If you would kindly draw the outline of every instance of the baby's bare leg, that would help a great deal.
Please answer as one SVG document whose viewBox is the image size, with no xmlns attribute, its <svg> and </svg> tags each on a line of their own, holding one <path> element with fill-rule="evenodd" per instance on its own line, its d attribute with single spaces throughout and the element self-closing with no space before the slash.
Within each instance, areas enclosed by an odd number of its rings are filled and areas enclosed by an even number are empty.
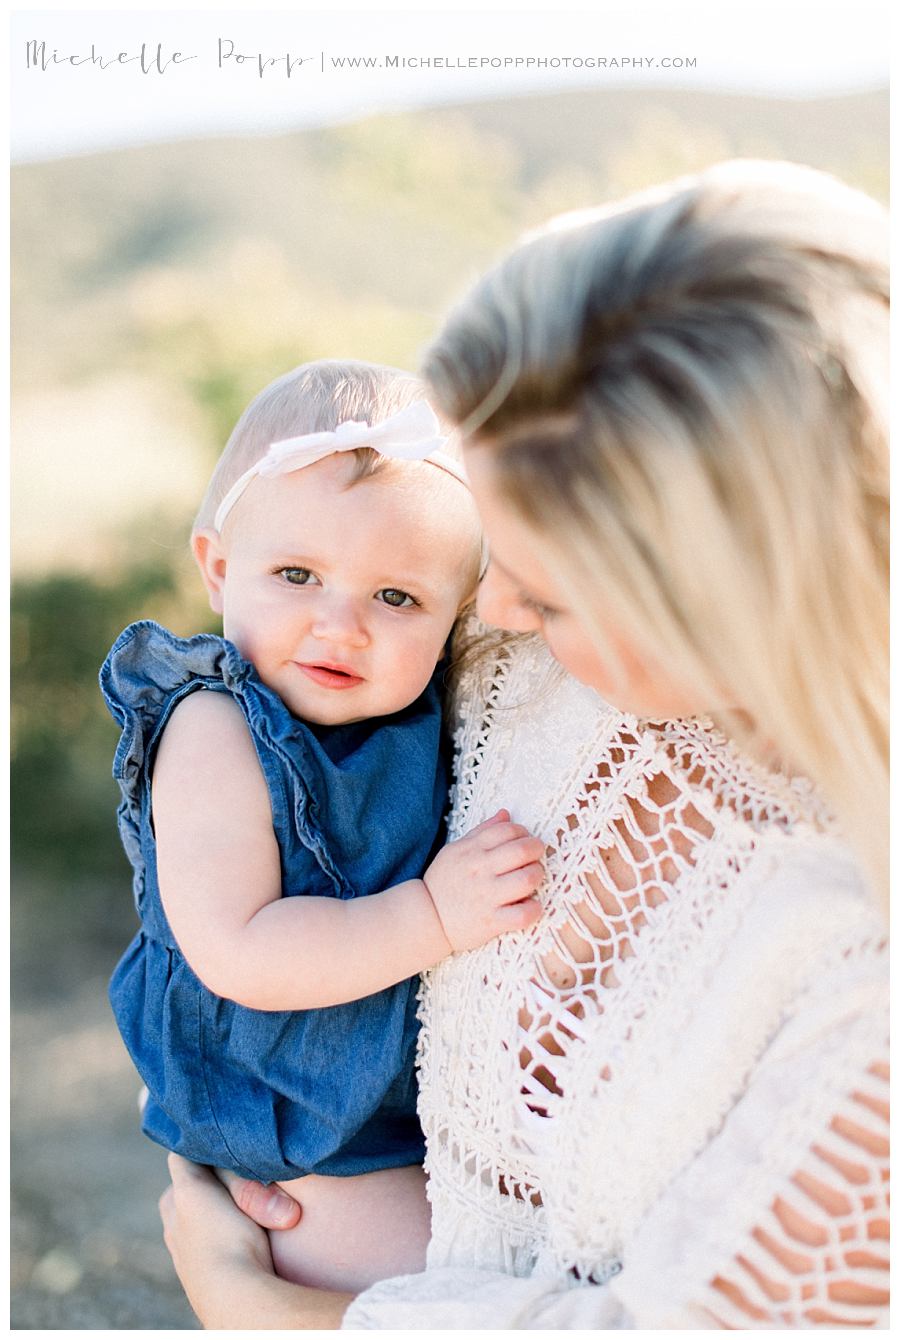
<svg viewBox="0 0 900 1340">
<path fill-rule="evenodd" d="M 430 1236 L 430 1212 L 425 1193 L 425 1176 L 420 1166 L 382 1170 L 354 1177 L 329 1177 L 313 1175 L 279 1184 L 302 1205 L 303 1218 L 295 1228 L 269 1233 L 273 1260 L 278 1276 L 304 1285 L 358 1293 L 380 1279 L 424 1271 L 426 1247 Z"/>
</svg>

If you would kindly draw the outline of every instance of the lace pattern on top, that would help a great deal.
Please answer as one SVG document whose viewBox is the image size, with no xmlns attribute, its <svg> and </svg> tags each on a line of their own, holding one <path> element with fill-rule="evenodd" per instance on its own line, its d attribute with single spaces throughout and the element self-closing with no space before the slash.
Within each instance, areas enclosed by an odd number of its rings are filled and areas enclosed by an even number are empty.
<svg viewBox="0 0 900 1340">
<path fill-rule="evenodd" d="M 889 1301 L 888 1085 L 886 1065 L 876 1062 L 862 1077 L 858 1088 L 843 1098 L 838 1115 L 834 1116 L 785 1187 L 741 1241 L 730 1263 L 709 1283 L 704 1301 L 708 1311 L 722 1325 L 747 1328 L 747 1324 L 798 1328 L 811 1325 L 856 1326 L 877 1324 Z"/>
<path fill-rule="evenodd" d="M 642 1308 L 667 1279 L 664 1312 L 682 1298 L 685 1308 L 705 1307 L 714 1325 L 796 1325 L 828 1318 L 845 1272 L 879 1272 L 882 1209 L 881 1118 L 870 1102 L 861 1127 L 873 1146 L 855 1146 L 855 1181 L 827 1151 L 860 1125 L 860 1093 L 873 1099 L 871 1063 L 884 1055 L 878 1020 L 883 938 L 873 909 L 824 810 L 806 781 L 791 781 L 746 759 L 706 721 L 653 724 L 622 716 L 570 679 L 548 673 L 545 654 L 528 646 L 502 655 L 485 694 L 472 676 L 460 686 L 452 838 L 503 806 L 546 841 L 545 918 L 533 928 L 456 957 L 426 975 L 420 1057 L 434 1227 L 429 1263 L 640 1285 Z M 778 1213 L 804 1237 L 803 1271 L 770 1247 Z M 700 1179 L 689 1220 L 658 1233 L 672 1219 L 671 1189 L 693 1170 Z M 832 1195 L 815 1197 L 812 1183 L 828 1183 Z M 676 1243 L 675 1263 L 667 1276 L 663 1261 Z"/>
</svg>

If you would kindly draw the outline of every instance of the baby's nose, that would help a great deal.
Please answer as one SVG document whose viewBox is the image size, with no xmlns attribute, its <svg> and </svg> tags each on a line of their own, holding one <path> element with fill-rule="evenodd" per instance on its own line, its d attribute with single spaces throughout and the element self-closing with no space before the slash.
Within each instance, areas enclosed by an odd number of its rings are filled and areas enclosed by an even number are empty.
<svg viewBox="0 0 900 1340">
<path fill-rule="evenodd" d="M 312 623 L 312 632 L 318 639 L 354 646 L 363 646 L 367 644 L 369 636 L 363 613 L 356 602 L 349 599 L 343 600 L 335 599 L 320 606 Z"/>
</svg>

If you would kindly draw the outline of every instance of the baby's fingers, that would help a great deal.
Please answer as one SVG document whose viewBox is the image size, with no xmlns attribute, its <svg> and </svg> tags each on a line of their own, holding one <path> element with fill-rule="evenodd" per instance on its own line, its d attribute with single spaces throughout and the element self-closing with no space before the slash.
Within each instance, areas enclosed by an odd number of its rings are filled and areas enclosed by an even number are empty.
<svg viewBox="0 0 900 1340">
<path fill-rule="evenodd" d="M 464 837 L 470 837 L 475 834 L 478 834 L 486 830 L 499 823 L 507 823 L 510 819 L 509 811 L 505 809 L 501 809 L 492 816 L 468 832 Z"/>
<path fill-rule="evenodd" d="M 539 862 L 534 861 L 499 876 L 497 882 L 503 904 L 508 905 L 527 898 L 537 890 L 544 878 L 544 868 Z"/>
<path fill-rule="evenodd" d="M 496 848 L 492 849 L 491 864 L 498 875 L 541 861 L 545 853 L 545 847 L 542 840 L 529 834 L 523 830 L 521 834 L 511 838 Z"/>
<path fill-rule="evenodd" d="M 467 837 L 474 837 L 475 833 L 481 833 L 486 832 L 488 828 L 493 828 L 495 824 L 509 824 L 509 809 L 498 809 L 497 813 L 482 821 L 482 823 L 477 824 L 461 837 L 457 840 L 460 842 Z"/>
<path fill-rule="evenodd" d="M 480 850 L 485 852 L 498 851 L 506 847 L 506 845 L 519 839 L 531 837 L 529 830 L 522 825 L 507 821 L 497 823 L 492 825 L 476 837 L 476 845 Z"/>
<path fill-rule="evenodd" d="M 526 929 L 534 924 L 540 919 L 543 910 L 539 898 L 533 896 L 511 903 L 497 909 L 496 914 L 501 933 L 508 931 Z"/>
</svg>

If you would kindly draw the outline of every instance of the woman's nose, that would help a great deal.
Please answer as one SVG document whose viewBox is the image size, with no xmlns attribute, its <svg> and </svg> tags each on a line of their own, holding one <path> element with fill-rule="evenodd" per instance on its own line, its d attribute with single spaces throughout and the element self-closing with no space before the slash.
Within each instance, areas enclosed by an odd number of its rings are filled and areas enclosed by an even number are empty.
<svg viewBox="0 0 900 1340">
<path fill-rule="evenodd" d="M 515 586 L 490 562 L 478 589 L 476 604 L 478 617 L 485 623 L 519 632 L 533 631 L 540 628 L 540 619 L 537 613 L 522 604 Z"/>
<path fill-rule="evenodd" d="M 369 634 L 363 612 L 355 600 L 335 597 L 320 602 L 312 621 L 311 628 L 313 636 L 321 640 L 356 647 L 362 647 L 368 644 Z"/>
</svg>

